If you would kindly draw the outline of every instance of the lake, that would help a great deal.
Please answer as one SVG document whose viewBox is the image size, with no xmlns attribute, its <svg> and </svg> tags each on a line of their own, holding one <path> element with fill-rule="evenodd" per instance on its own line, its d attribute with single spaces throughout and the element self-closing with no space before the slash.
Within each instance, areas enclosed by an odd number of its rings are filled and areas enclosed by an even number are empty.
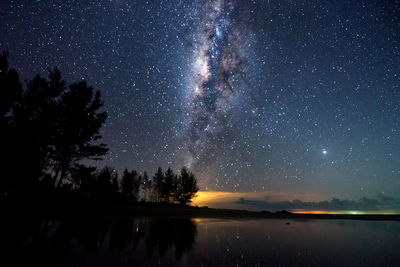
<svg viewBox="0 0 400 267">
<path fill-rule="evenodd" d="M 400 266 L 400 222 L 390 221 L 322 220 L 242 219 L 215 219 L 163 218 L 141 217 L 142 218 L 91 219 L 56 221 L 35 221 L 31 220 L 21 221 L 3 220 L 1 224 L 1 240 L 2 258 L 6 266 L 36 265 L 41 266 L 151 266 L 155 265 L 168 266 Z"/>
</svg>

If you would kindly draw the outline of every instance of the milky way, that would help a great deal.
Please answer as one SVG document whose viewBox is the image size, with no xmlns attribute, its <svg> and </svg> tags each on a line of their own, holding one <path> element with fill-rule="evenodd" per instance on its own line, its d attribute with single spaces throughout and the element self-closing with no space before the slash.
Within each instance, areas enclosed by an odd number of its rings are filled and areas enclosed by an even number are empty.
<svg viewBox="0 0 400 267">
<path fill-rule="evenodd" d="M 229 136 L 229 110 L 239 84 L 239 78 L 243 70 L 243 42 L 239 36 L 240 21 L 235 20 L 235 16 L 237 12 L 234 1 L 218 0 L 206 5 L 203 12 L 205 13 L 203 21 L 200 25 L 198 33 L 194 35 L 194 50 L 193 48 L 194 59 L 192 77 L 190 85 L 191 93 L 190 98 L 190 107 L 191 119 L 188 129 L 188 150 L 190 154 L 188 158 L 187 164 L 191 167 L 195 168 L 198 163 L 207 163 L 208 160 L 213 160 L 210 155 L 215 156 L 216 151 L 220 145 L 228 142 Z"/>
<path fill-rule="evenodd" d="M 108 117 L 102 131 L 103 141 L 111 149 L 103 161 L 94 163 L 99 167 L 110 165 L 122 172 L 125 167 L 151 173 L 159 166 L 176 170 L 187 164 L 196 173 L 201 190 L 253 192 L 279 192 L 283 195 L 314 194 L 325 200 L 331 197 L 358 199 L 365 196 L 371 198 L 381 194 L 396 196 L 400 193 L 400 73 L 399 0 L 383 1 L 341 1 L 301 0 L 205 0 L 109 1 L 88 0 L 58 1 L 45 0 L 37 1 L 0 1 L 0 50 L 10 51 L 10 67 L 18 69 L 21 80 L 32 79 L 36 73 L 46 76 L 47 70 L 58 66 L 67 82 L 85 81 L 95 89 L 101 91 Z"/>
</svg>

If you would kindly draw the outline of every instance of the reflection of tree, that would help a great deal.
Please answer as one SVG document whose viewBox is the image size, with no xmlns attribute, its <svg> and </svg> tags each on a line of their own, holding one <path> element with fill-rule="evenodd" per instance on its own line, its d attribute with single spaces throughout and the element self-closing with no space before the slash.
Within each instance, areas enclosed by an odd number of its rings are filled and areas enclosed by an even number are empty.
<svg viewBox="0 0 400 267">
<path fill-rule="evenodd" d="M 28 223 L 12 223 L 5 225 L 1 232 L 7 233 L 0 242 L 3 252 L 11 251 L 5 259 L 11 262 L 15 261 L 19 264 L 34 262 L 44 266 L 51 262 L 56 263 L 65 260 L 75 258 L 78 254 L 85 253 L 101 249 L 134 252 L 142 240 L 148 252 L 149 256 L 153 256 L 154 250 L 158 250 L 159 256 L 163 257 L 169 249 L 175 248 L 176 259 L 180 259 L 183 255 L 191 250 L 194 244 L 197 232 L 196 226 L 193 220 L 186 218 L 141 219 L 133 218 L 124 218 L 103 220 L 102 219 L 88 219 L 57 222 Z M 26 257 L 16 257 L 16 255 L 23 255 Z"/>
<path fill-rule="evenodd" d="M 175 224 L 175 242 L 176 254 L 176 258 L 179 259 L 181 258 L 183 254 L 189 252 L 192 248 L 195 242 L 196 234 L 197 236 L 197 230 L 196 225 L 193 220 L 185 219 L 179 219 Z"/>
<path fill-rule="evenodd" d="M 113 221 L 110 237 L 110 249 L 114 249 L 123 250 L 125 249 L 134 251 L 138 245 L 141 239 L 143 239 L 146 233 L 147 225 L 145 221 L 141 220 L 128 219 L 117 219 Z"/>
<path fill-rule="evenodd" d="M 157 246 L 160 257 L 164 255 L 168 248 L 175 246 L 176 252 L 176 258 L 179 259 L 182 257 L 183 253 L 188 252 L 192 249 L 195 239 L 197 232 L 196 225 L 192 220 L 188 219 L 170 219 L 166 218 L 164 219 L 158 219 L 153 221 L 150 225 L 149 233 L 146 238 L 146 246 L 148 250 L 149 255 L 152 255 L 153 251 Z"/>
</svg>

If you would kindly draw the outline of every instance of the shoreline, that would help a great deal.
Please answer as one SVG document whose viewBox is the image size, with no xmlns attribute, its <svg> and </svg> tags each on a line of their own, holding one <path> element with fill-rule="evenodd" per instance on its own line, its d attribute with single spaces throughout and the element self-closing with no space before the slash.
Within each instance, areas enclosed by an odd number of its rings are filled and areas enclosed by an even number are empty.
<svg viewBox="0 0 400 267">
<path fill-rule="evenodd" d="M 265 211 L 258 212 L 254 211 L 230 209 L 221 209 L 204 207 L 184 206 L 176 204 L 147 202 L 132 202 L 122 201 L 104 202 L 91 200 L 87 201 L 67 200 L 50 202 L 36 199 L 29 201 L 1 201 L 0 205 L 3 215 L 14 218 L 30 217 L 40 219 L 40 218 L 63 219 L 69 219 L 90 217 L 101 218 L 134 217 L 152 217 L 199 218 L 244 219 L 290 219 L 313 220 L 319 219 L 328 220 L 357 220 L 380 221 L 400 221 L 400 214 L 391 215 L 373 214 L 305 214 L 293 213 L 286 211 L 271 212 Z"/>
</svg>

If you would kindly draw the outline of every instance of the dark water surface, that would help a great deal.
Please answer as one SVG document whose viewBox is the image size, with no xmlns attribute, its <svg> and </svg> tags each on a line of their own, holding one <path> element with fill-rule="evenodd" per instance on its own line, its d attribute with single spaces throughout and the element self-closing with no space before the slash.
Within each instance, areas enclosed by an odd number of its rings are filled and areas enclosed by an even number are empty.
<svg viewBox="0 0 400 267">
<path fill-rule="evenodd" d="M 106 219 L 91 219 L 56 221 L 19 221 L 3 220 L 1 228 L 1 248 L 2 260 L 5 266 L 151 266 L 157 265 L 168 266 L 400 266 L 400 222 L 385 221 L 319 220 L 248 219 L 244 220 L 224 219 L 151 218 L 136 218 Z"/>
</svg>

